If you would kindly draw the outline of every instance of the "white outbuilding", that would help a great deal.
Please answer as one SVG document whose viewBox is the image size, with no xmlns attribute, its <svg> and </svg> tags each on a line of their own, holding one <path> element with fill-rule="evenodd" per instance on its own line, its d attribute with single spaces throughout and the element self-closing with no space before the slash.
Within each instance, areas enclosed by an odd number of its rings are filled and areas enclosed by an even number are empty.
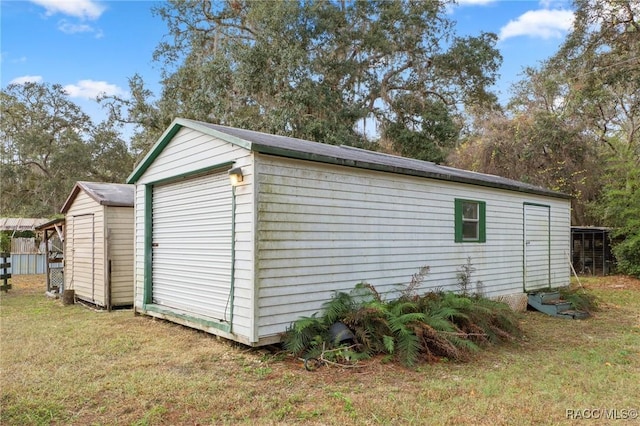
<svg viewBox="0 0 640 426">
<path fill-rule="evenodd" d="M 483 294 L 526 305 L 526 292 L 569 284 L 570 196 L 498 176 L 470 172 L 426 162 L 344 146 L 336 146 L 177 118 L 131 174 L 127 182 L 135 185 L 135 311 L 186 325 L 256 347 L 276 342 L 289 325 L 299 317 L 314 314 L 337 291 L 350 291 L 358 282 L 367 282 L 390 298 L 423 266 L 431 267 L 421 289 L 457 289 L 459 268 L 470 259 L 475 269 L 471 281 L 481 281 Z"/>
<path fill-rule="evenodd" d="M 65 233 L 64 290 L 73 290 L 76 298 L 106 309 L 133 305 L 134 213 L 134 186 L 125 184 L 86 182 L 77 182 L 60 211 L 65 214 Z"/>
</svg>

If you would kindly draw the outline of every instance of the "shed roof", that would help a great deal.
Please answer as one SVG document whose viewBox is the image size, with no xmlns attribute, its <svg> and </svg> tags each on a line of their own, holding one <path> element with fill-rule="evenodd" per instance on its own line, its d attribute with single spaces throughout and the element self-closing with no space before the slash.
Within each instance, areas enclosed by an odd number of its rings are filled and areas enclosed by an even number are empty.
<svg viewBox="0 0 640 426">
<path fill-rule="evenodd" d="M 126 184 L 106 183 L 77 181 L 69 196 L 61 209 L 61 213 L 66 213 L 81 189 L 84 191 L 93 199 L 101 205 L 121 207 L 133 207 L 134 203 L 134 186 Z"/>
<path fill-rule="evenodd" d="M 571 226 L 571 232 L 584 233 L 605 232 L 611 231 L 614 228 L 608 227 L 607 227 L 585 226 Z"/>
<path fill-rule="evenodd" d="M 52 229 L 59 225 L 64 225 L 65 221 L 64 217 L 60 218 L 55 218 L 39 225 L 35 227 L 35 230 L 42 231 L 40 230 L 48 229 Z"/>
<path fill-rule="evenodd" d="M 303 140 L 299 139 L 218 125 L 186 119 L 176 118 L 128 178 L 127 183 L 135 183 L 153 162 L 179 130 L 185 127 L 207 134 L 252 151 L 279 156 L 395 173 L 503 189 L 569 199 L 569 195 L 526 183 L 493 175 L 480 173 L 439 165 L 431 162 L 391 155 L 342 145 L 338 146 Z"/>
<path fill-rule="evenodd" d="M 49 221 L 49 219 L 45 218 L 0 218 L 0 231 L 33 231 L 38 226 Z"/>
</svg>

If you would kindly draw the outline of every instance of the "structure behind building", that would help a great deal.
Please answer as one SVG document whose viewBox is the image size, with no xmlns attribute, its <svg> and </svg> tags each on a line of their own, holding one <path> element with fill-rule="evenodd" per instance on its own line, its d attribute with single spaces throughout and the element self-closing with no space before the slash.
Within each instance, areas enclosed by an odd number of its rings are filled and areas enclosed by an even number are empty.
<svg viewBox="0 0 640 426">
<path fill-rule="evenodd" d="M 571 239 L 572 263 L 576 273 L 583 275 L 591 275 L 598 276 L 607 275 L 612 272 L 615 262 L 611 249 L 610 228 L 600 227 L 571 227 Z"/>
</svg>

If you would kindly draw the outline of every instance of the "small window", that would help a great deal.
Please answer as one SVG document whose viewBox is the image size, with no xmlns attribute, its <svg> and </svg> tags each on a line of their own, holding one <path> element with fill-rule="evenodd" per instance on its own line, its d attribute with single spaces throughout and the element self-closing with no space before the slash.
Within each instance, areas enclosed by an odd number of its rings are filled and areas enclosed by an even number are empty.
<svg viewBox="0 0 640 426">
<path fill-rule="evenodd" d="M 486 203 L 481 201 L 455 199 L 455 242 L 486 242 L 485 224 Z"/>
</svg>

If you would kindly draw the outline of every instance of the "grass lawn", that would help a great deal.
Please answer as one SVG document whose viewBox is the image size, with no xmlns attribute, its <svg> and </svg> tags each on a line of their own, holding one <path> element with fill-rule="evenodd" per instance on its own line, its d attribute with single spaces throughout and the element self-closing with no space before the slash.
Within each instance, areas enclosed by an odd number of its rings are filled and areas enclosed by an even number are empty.
<svg viewBox="0 0 640 426">
<path fill-rule="evenodd" d="M 72 424 L 77 425 L 218 425 L 222 424 L 421 425 L 490 425 L 575 424 L 573 417 L 600 417 L 586 424 L 638 424 L 640 420 L 632 418 L 640 407 L 640 281 L 618 276 L 581 281 L 600 298 L 601 310 L 588 320 L 559 320 L 534 311 L 522 314 L 524 340 L 478 352 L 470 363 L 425 364 L 411 370 L 376 359 L 365 362 L 361 368 L 345 370 L 327 366 L 308 373 L 300 361 L 281 353 L 243 347 L 188 328 L 134 314 L 131 310 L 96 312 L 80 305 L 63 306 L 61 301 L 45 298 L 44 276 L 18 276 L 12 280 L 13 288 L 0 296 L 0 425 Z"/>
</svg>

